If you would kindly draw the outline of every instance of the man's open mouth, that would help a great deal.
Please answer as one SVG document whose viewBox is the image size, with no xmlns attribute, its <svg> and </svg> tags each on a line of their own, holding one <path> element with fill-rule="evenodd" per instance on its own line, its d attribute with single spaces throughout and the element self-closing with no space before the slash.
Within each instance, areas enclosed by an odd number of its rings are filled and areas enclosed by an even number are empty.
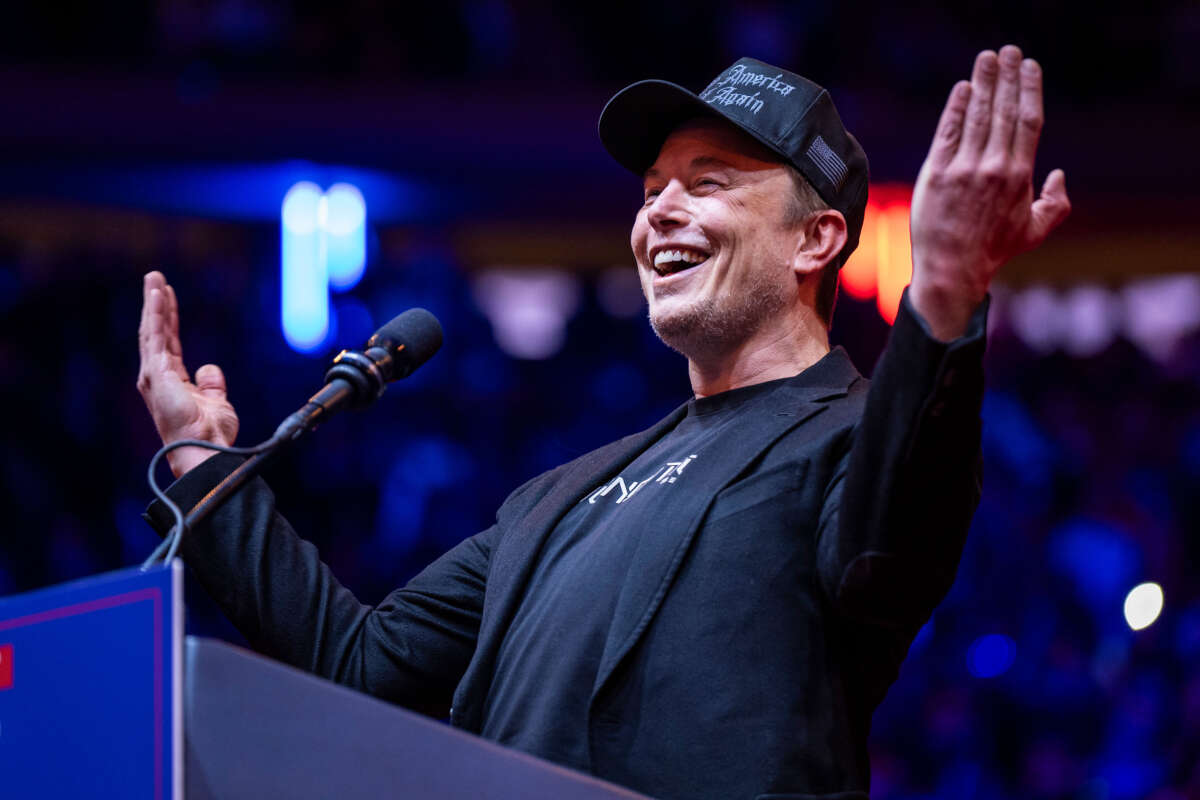
<svg viewBox="0 0 1200 800">
<path fill-rule="evenodd" d="M 708 259 L 708 254 L 699 251 L 687 249 L 660 250 L 654 257 L 654 271 L 661 276 L 666 276 L 692 268 L 702 263 Z"/>
</svg>

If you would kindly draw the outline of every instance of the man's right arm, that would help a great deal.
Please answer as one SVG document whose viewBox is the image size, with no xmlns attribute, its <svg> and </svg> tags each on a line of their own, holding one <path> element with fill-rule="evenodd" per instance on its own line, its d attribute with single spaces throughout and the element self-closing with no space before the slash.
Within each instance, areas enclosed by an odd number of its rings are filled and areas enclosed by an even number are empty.
<svg viewBox="0 0 1200 800">
<path fill-rule="evenodd" d="M 181 548 L 184 559 L 225 614 L 256 649 L 282 661 L 359 690 L 426 713 L 445 715 L 453 692 L 474 651 L 482 611 L 488 565 L 497 530 L 495 526 L 460 543 L 377 606 L 363 605 L 322 563 L 314 546 L 297 535 L 275 508 L 274 494 L 261 479 L 255 479 L 185 538 Z M 186 474 L 167 491 L 174 501 L 188 509 L 240 463 L 239 457 L 218 454 Z M 146 519 L 163 534 L 174 522 L 167 508 L 157 501 L 147 510 Z"/>
<path fill-rule="evenodd" d="M 360 603 L 321 562 L 314 546 L 298 537 L 275 508 L 274 496 L 263 481 L 255 479 L 183 539 L 182 555 L 223 611 L 256 648 L 287 663 L 394 702 L 444 715 L 452 694 L 473 653 L 482 610 L 487 569 L 496 527 L 460 543 L 375 608 Z M 160 272 L 146 274 L 139 344 L 141 359 L 138 387 L 164 444 L 189 437 L 232 446 L 238 429 L 237 415 L 227 399 L 224 375 L 216 365 L 200 366 L 193 381 L 185 368 L 179 336 L 179 314 L 175 294 Z M 240 458 L 197 448 L 181 448 L 167 457 L 178 480 L 167 492 L 185 512 L 242 462 Z M 164 505 L 156 502 L 146 517 L 164 535 L 174 521 Z"/>
</svg>

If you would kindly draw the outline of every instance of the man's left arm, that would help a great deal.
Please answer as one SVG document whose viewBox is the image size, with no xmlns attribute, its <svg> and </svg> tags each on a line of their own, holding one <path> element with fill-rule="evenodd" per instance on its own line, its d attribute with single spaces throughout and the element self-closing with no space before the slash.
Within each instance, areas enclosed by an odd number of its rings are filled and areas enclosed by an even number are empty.
<svg viewBox="0 0 1200 800">
<path fill-rule="evenodd" d="M 949 589 L 979 494 L 979 451 L 986 307 L 989 285 L 1000 267 L 1014 256 L 1038 246 L 1070 211 L 1062 170 L 1051 172 L 1035 200 L 1032 181 L 1034 158 L 1043 121 L 1041 68 L 1012 45 L 997 53 L 986 51 L 977 56 L 971 80 L 958 83 L 951 92 L 915 188 L 911 220 L 913 275 L 886 350 L 878 365 L 853 445 L 831 487 L 821 525 L 821 560 L 827 590 L 838 607 L 852 618 L 915 631 Z"/>
</svg>

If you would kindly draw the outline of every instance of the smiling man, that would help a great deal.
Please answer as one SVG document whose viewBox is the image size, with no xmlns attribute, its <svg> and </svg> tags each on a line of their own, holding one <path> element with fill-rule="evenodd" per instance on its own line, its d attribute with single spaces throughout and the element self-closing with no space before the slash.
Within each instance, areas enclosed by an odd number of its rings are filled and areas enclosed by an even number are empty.
<svg viewBox="0 0 1200 800">
<path fill-rule="evenodd" d="M 749 59 L 741 59 L 699 95 L 660 80 L 634 84 L 609 101 L 600 121 L 601 140 L 619 162 L 644 179 L 644 200 L 630 238 L 653 326 L 665 342 L 687 357 L 694 397 L 658 424 L 535 478 L 512 493 L 488 530 L 468 538 L 375 608 L 358 603 L 275 510 L 271 492 L 258 480 L 183 542 L 188 564 L 251 642 L 277 658 L 403 705 L 449 714 L 452 725 L 662 798 L 867 798 L 867 738 L 872 713 L 894 680 L 909 643 L 950 587 L 979 493 L 979 415 L 988 285 L 1005 260 L 1040 243 L 1069 211 L 1062 172 L 1052 172 L 1035 200 L 1031 179 L 1042 113 L 1040 68 L 1012 46 L 978 55 L 971 79 L 953 87 L 917 183 L 912 212 L 913 278 L 871 384 L 826 337 L 839 268 L 857 243 L 867 196 L 867 161 L 824 90 L 798 75 Z M 182 362 L 175 297 L 159 273 L 146 276 L 139 386 L 165 443 L 189 437 L 230 444 L 238 426 L 219 369 L 206 364 L 191 383 Z M 239 461 L 180 449 L 171 464 L 181 479 L 168 491 L 185 507 L 197 502 Z M 147 516 L 163 532 L 172 522 L 164 507 L 152 506 Z"/>
</svg>

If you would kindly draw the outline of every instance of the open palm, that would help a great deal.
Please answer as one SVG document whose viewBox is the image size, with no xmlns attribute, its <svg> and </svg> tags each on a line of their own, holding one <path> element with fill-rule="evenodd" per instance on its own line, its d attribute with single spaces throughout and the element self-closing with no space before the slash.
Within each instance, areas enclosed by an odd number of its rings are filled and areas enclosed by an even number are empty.
<svg viewBox="0 0 1200 800">
<path fill-rule="evenodd" d="M 237 414 L 227 398 L 225 379 L 220 367 L 208 363 L 196 371 L 194 383 L 190 378 L 183 361 L 179 333 L 178 306 L 174 291 L 160 272 L 154 271 L 145 275 L 142 315 L 139 330 L 140 367 L 137 386 L 165 445 L 183 439 L 199 439 L 228 446 L 233 444 L 239 427 Z M 167 455 L 172 470 L 178 477 L 212 455 L 213 451 L 196 448 L 182 448 Z"/>
</svg>

